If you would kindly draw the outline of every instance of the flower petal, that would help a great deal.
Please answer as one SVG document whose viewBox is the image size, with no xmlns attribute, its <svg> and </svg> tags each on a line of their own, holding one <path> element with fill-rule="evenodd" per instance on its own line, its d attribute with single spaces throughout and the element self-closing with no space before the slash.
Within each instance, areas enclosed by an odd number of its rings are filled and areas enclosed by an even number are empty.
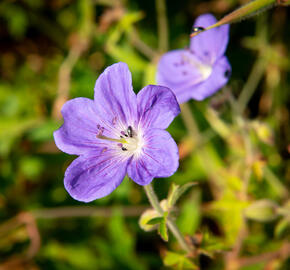
<svg viewBox="0 0 290 270">
<path fill-rule="evenodd" d="M 108 150 L 108 152 L 97 151 L 91 152 L 87 155 L 81 156 L 74 160 L 67 169 L 65 174 L 64 183 L 65 187 L 68 192 L 74 199 L 85 202 L 89 202 L 99 198 L 101 198 L 109 194 L 118 186 L 119 186 L 125 176 L 128 160 L 122 160 L 116 155 Z"/>
<path fill-rule="evenodd" d="M 57 146 L 60 150 L 69 154 L 74 154 L 79 155 L 91 150 L 92 149 L 97 147 L 96 142 L 96 136 L 98 133 L 98 118 L 97 114 L 95 110 L 95 104 L 92 99 L 84 98 L 76 98 L 69 101 L 64 104 L 61 111 L 64 119 L 64 123 L 59 129 L 54 132 L 54 139 Z"/>
<path fill-rule="evenodd" d="M 185 91 L 190 91 L 191 93 L 191 97 L 196 100 L 202 100 L 213 94 L 223 87 L 228 81 L 230 77 L 231 73 L 231 67 L 227 59 L 227 57 L 223 56 L 225 57 L 220 58 L 213 67 L 212 73 L 211 74 L 208 79 L 201 83 Z"/>
<path fill-rule="evenodd" d="M 224 54 L 228 43 L 229 37 L 229 25 L 224 25 L 219 27 L 211 29 L 201 33 L 196 36 L 191 38 L 190 45 L 190 49 L 203 60 L 210 64 L 212 64 L 220 57 Z M 203 27 L 205 28 L 217 22 L 214 16 L 210 14 L 205 14 L 198 17 L 194 23 L 194 27 Z"/>
<path fill-rule="evenodd" d="M 127 170 L 129 177 L 139 185 L 146 185 L 150 183 L 155 177 L 168 177 L 172 175 L 177 169 L 179 164 L 179 159 L 178 148 L 175 142 L 167 131 L 159 129 L 150 129 L 146 130 L 144 135 L 145 145 L 143 149 L 143 153 L 137 157 L 133 157 L 128 166 Z"/>
<path fill-rule="evenodd" d="M 127 129 L 128 125 L 132 125 L 135 120 L 137 115 L 136 96 L 133 91 L 131 74 L 128 68 L 127 64 L 120 62 L 109 67 L 100 75 L 96 82 L 95 87 L 95 91 L 94 98 L 97 108 L 98 113 L 104 117 L 109 123 L 116 123 L 124 126 L 122 127 Z"/>
<path fill-rule="evenodd" d="M 143 128 L 154 128 L 165 129 L 180 112 L 180 109 L 178 103 L 174 94 L 169 88 L 163 86 L 149 85 L 145 87 L 138 93 L 137 98 L 138 108 L 140 123 Z"/>
<path fill-rule="evenodd" d="M 188 50 L 174 50 L 164 54 L 161 58 L 158 64 L 157 75 L 157 84 L 162 85 L 169 87 L 174 93 L 176 89 L 180 88 L 181 84 L 183 86 L 195 84 L 200 82 L 202 77 L 199 69 L 192 64 L 197 62 L 196 57 Z"/>
</svg>

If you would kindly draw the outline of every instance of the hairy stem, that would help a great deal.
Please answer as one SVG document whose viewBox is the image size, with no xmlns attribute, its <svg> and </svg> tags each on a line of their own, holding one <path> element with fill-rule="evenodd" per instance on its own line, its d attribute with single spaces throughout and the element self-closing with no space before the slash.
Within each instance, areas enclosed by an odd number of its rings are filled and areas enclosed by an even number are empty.
<svg viewBox="0 0 290 270">
<path fill-rule="evenodd" d="M 177 240 L 182 248 L 183 249 L 187 252 L 190 252 L 191 250 L 187 244 L 183 236 L 179 230 L 177 226 L 174 221 L 173 221 L 169 218 L 168 217 L 167 224 L 170 230 Z M 148 199 L 153 208 L 161 215 L 165 214 L 164 213 L 163 209 L 161 207 L 158 199 L 151 184 L 147 184 L 149 185 L 144 186 L 144 189 Z"/>
</svg>

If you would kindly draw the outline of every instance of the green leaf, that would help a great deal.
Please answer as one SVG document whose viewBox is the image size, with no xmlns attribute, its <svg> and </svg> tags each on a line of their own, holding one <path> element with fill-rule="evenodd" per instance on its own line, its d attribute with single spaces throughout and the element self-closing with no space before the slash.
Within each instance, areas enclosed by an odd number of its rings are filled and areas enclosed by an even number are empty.
<svg viewBox="0 0 290 270">
<path fill-rule="evenodd" d="M 200 208 L 201 200 L 201 196 L 200 191 L 196 189 L 190 196 L 188 199 L 183 201 L 179 208 L 180 208 L 179 212 L 180 212 L 179 216 L 177 220 L 177 224 L 180 230 L 183 234 L 193 235 L 196 231 L 200 224 L 201 220 L 201 212 Z"/>
<path fill-rule="evenodd" d="M 289 238 L 290 232 L 290 218 L 288 217 L 284 217 L 286 218 L 281 219 L 278 223 L 275 228 L 275 236 L 279 238 L 282 238 L 288 236 Z"/>
<path fill-rule="evenodd" d="M 166 266 L 170 266 L 180 270 L 185 269 L 198 269 L 198 268 L 191 260 L 186 257 L 186 254 L 175 253 L 173 252 L 168 251 L 167 253 L 166 251 L 166 255 L 163 260 L 163 261 Z"/>
<path fill-rule="evenodd" d="M 159 227 L 158 232 L 163 240 L 167 242 L 168 240 L 168 235 L 167 224 L 167 220 L 168 212 L 164 212 L 164 215 L 161 219 L 161 221 Z"/>
<path fill-rule="evenodd" d="M 210 257 L 214 257 L 213 256 L 216 252 L 225 251 L 229 249 L 228 245 L 225 244 L 223 240 L 223 239 L 215 237 L 215 236 L 211 234 L 208 231 L 204 231 L 202 235 L 202 242 L 201 242 L 199 250 L 200 252 L 201 253 Z"/>
<path fill-rule="evenodd" d="M 36 118 L 22 118 L 18 117 L 20 118 L 0 118 L 0 127 L 1 125 L 0 134 L 0 139 L 15 136 L 21 136 L 22 133 L 35 126 L 41 122 L 41 120 Z"/>
<path fill-rule="evenodd" d="M 121 61 L 127 63 L 130 69 L 130 70 L 141 71 L 143 72 L 146 67 L 147 62 L 143 60 L 131 47 L 125 46 L 121 46 L 112 44 L 108 44 L 107 47 L 107 53 L 117 61 Z"/>
<path fill-rule="evenodd" d="M 147 224 L 149 225 L 153 225 L 161 223 L 164 219 L 164 217 L 157 217 L 155 218 L 154 218 L 148 221 Z"/>
<path fill-rule="evenodd" d="M 149 63 L 148 63 L 144 71 L 144 75 L 143 84 L 145 86 L 151 84 L 156 84 L 156 72 L 157 66 L 156 68 L 156 63 L 152 62 L 151 62 Z"/>
<path fill-rule="evenodd" d="M 262 222 L 266 222 L 271 221 L 277 218 L 277 207 L 278 207 L 276 203 L 268 199 L 264 199 L 255 202 L 245 209 L 245 216 L 250 219 Z"/>
<path fill-rule="evenodd" d="M 195 183 L 188 183 L 182 186 L 179 186 L 173 183 L 171 187 L 171 189 L 168 196 L 168 207 L 170 207 L 174 206 L 177 201 L 181 196 L 184 193 L 191 187 L 197 184 Z"/>
</svg>

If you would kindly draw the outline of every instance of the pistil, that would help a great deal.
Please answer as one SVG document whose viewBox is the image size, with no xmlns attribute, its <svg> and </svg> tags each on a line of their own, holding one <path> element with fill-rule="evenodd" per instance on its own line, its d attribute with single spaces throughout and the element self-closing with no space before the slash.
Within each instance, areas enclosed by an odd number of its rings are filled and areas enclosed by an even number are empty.
<svg viewBox="0 0 290 270">
<path fill-rule="evenodd" d="M 101 135 L 97 135 L 96 137 L 100 139 L 111 141 L 118 142 L 122 144 L 124 144 L 128 143 L 124 138 L 116 139 L 108 137 Z"/>
</svg>

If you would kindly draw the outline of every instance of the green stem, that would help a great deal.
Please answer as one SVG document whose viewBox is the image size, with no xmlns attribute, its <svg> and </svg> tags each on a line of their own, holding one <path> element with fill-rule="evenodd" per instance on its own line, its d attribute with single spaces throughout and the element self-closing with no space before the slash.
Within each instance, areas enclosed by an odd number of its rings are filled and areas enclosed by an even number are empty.
<svg viewBox="0 0 290 270">
<path fill-rule="evenodd" d="M 167 51 L 168 49 L 168 26 L 166 12 L 166 5 L 165 0 L 156 0 L 157 19 L 158 31 L 159 51 L 159 52 L 163 53 Z"/>
<path fill-rule="evenodd" d="M 249 101 L 253 95 L 264 73 L 266 64 L 264 60 L 262 59 L 258 59 L 254 65 L 250 74 L 248 80 L 244 86 L 238 99 L 237 106 L 238 104 L 238 110 L 239 114 L 242 114 L 246 107 Z"/>
<path fill-rule="evenodd" d="M 191 250 L 187 244 L 183 236 L 179 230 L 177 226 L 174 221 L 173 221 L 169 218 L 168 217 L 167 224 L 170 230 L 177 240 L 182 248 L 183 249 L 187 252 L 189 253 Z M 158 199 L 151 184 L 147 184 L 149 185 L 144 186 L 144 189 L 148 199 L 153 208 L 161 215 L 165 214 L 164 213 L 163 209 L 161 207 Z"/>
<path fill-rule="evenodd" d="M 192 115 L 192 113 L 189 104 L 185 103 L 184 103 L 180 105 L 181 111 L 181 115 L 185 125 L 191 137 L 198 141 L 200 140 L 200 136 L 198 128 L 196 123 Z"/>
<path fill-rule="evenodd" d="M 277 0 L 253 0 L 240 7 L 229 14 L 228 14 L 220 20 L 214 24 L 207 27 L 204 30 L 200 31 L 193 32 L 190 37 L 193 37 L 203 32 L 220 26 L 225 24 L 229 24 L 240 21 L 247 18 L 251 17 L 272 7 L 276 5 L 277 4 Z M 279 4 L 284 5 L 289 5 L 289 0 L 281 0 Z"/>
</svg>

